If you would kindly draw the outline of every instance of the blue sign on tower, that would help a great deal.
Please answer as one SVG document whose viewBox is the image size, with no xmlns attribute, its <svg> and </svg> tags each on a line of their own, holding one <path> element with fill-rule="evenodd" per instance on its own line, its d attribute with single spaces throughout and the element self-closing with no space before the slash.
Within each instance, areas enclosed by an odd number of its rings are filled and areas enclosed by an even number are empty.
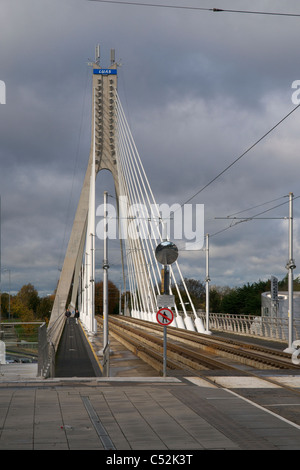
<svg viewBox="0 0 300 470">
<path fill-rule="evenodd" d="M 115 69 L 111 69 L 108 68 L 104 69 L 93 69 L 93 74 L 108 75 L 117 75 L 117 70 Z"/>
</svg>

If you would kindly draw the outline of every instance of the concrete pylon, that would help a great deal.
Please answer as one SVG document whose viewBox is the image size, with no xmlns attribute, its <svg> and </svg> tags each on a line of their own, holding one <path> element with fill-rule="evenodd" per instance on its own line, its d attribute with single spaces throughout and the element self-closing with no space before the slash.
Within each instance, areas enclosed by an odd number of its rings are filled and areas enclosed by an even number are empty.
<svg viewBox="0 0 300 470">
<path fill-rule="evenodd" d="M 79 201 L 61 273 L 57 288 L 48 329 L 61 319 L 67 307 L 67 301 L 75 307 L 75 300 L 77 293 L 79 282 L 79 276 L 81 267 L 85 244 L 89 203 L 91 174 L 93 167 L 93 159 L 95 159 L 95 178 L 100 170 L 105 169 L 111 171 L 114 181 L 117 199 L 119 195 L 119 180 L 116 156 L 116 126 L 117 120 L 116 113 L 117 65 L 114 61 L 109 68 L 101 68 L 97 59 L 96 62 L 91 64 L 93 68 L 93 80 L 92 85 L 93 91 L 92 110 L 92 124 L 91 147 L 88 164 Z M 71 290 L 73 287 L 73 294 Z"/>
</svg>

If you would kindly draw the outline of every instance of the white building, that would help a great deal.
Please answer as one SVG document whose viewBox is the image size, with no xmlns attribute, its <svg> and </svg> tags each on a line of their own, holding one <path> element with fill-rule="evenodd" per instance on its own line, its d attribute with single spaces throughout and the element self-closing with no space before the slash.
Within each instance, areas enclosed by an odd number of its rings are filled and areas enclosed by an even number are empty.
<svg viewBox="0 0 300 470">
<path fill-rule="evenodd" d="M 261 295 L 261 317 L 272 317 L 286 319 L 288 318 L 288 292 L 278 292 L 277 301 L 272 299 L 271 292 L 266 292 Z M 293 320 L 300 320 L 300 291 L 294 291 L 293 296 L 294 300 L 293 305 Z"/>
</svg>

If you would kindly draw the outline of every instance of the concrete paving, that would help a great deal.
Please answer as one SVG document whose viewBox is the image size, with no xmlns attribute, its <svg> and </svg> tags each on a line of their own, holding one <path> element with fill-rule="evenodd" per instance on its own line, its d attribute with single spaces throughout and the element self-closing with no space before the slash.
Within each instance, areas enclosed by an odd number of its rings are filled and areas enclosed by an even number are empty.
<svg viewBox="0 0 300 470">
<path fill-rule="evenodd" d="M 271 399 L 276 393 L 276 386 L 268 386 L 260 380 L 252 381 L 243 377 L 224 376 L 217 374 L 206 377 L 181 376 L 164 378 L 129 352 L 120 344 L 112 340 L 111 377 L 58 377 L 50 379 L 37 378 L 37 364 L 5 364 L 0 367 L 0 450 L 95 450 L 114 451 L 101 453 L 105 463 L 126 451 L 133 451 L 132 455 L 139 456 L 141 451 L 149 451 L 153 455 L 174 452 L 186 459 L 195 457 L 200 450 L 300 450 L 300 426 L 273 413 Z M 241 387 L 253 394 L 264 387 L 263 391 L 266 407 L 257 405 L 235 393 Z M 95 355 L 102 339 L 93 337 Z M 152 456 L 143 457 L 145 461 Z"/>
<path fill-rule="evenodd" d="M 0 381 L 0 450 L 69 450 L 166 451 L 195 452 L 202 450 L 300 450 L 300 427 L 269 412 L 265 409 L 239 397 L 230 391 L 214 385 L 199 377 L 164 377 L 60 378 L 46 380 L 34 378 L 30 374 L 25 377 L 8 376 Z M 26 363 L 24 367 L 29 371 Z"/>
</svg>

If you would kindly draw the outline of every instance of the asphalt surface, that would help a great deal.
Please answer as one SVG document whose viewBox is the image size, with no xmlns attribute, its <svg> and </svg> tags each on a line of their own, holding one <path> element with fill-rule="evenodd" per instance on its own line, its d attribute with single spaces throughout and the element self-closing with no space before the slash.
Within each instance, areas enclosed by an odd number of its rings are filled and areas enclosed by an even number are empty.
<svg viewBox="0 0 300 470">
<path fill-rule="evenodd" d="M 69 318 L 66 322 L 56 357 L 55 373 L 55 377 L 94 377 L 101 376 L 101 371 L 95 360 L 89 344 L 79 323 L 77 325 L 75 318 Z"/>
</svg>

